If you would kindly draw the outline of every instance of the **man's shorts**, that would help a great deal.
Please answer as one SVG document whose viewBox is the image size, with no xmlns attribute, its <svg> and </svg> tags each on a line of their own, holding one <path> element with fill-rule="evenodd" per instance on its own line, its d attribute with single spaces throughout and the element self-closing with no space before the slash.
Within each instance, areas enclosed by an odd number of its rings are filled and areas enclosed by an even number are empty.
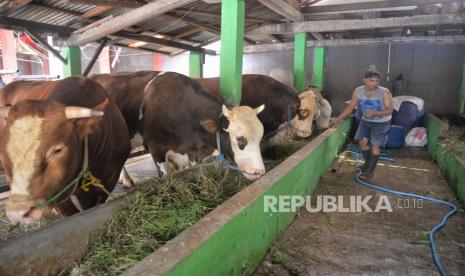
<svg viewBox="0 0 465 276">
<path fill-rule="evenodd" d="M 358 141 L 361 140 L 365 137 L 369 139 L 370 144 L 375 145 L 384 146 L 385 140 L 386 135 L 389 130 L 391 121 L 383 122 L 369 122 L 362 119 L 360 122 L 356 133 L 354 139 Z"/>
</svg>

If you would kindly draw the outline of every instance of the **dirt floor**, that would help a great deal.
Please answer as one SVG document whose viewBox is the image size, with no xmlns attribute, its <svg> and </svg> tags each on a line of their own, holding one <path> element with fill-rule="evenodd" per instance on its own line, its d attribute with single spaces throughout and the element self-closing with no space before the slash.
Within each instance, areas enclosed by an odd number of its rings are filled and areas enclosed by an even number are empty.
<svg viewBox="0 0 465 276">
<path fill-rule="evenodd" d="M 382 211 L 378 213 L 326 213 L 322 212 L 314 213 L 307 211 L 304 206 L 300 211 L 296 219 L 278 239 L 255 273 L 255 275 L 420 275 L 438 275 L 431 254 L 430 246 L 427 237 L 428 231 L 441 220 L 442 216 L 451 209 L 427 202 L 389 195 L 388 198 L 394 212 Z M 396 162 L 381 161 L 377 168 L 375 177 L 369 182 L 397 190 L 425 195 L 458 204 L 451 189 L 437 167 L 424 149 L 409 148 L 392 151 Z M 465 275 L 465 215 L 463 208 L 449 220 L 441 232 L 435 235 L 440 258 L 448 275 Z M 380 195 L 388 194 L 356 184 L 354 164 L 345 158 L 336 173 L 327 172 L 312 195 L 312 201 L 316 201 L 316 195 L 344 195 L 344 206 L 349 206 L 349 195 L 373 196 L 368 205 L 374 210 Z"/>
</svg>

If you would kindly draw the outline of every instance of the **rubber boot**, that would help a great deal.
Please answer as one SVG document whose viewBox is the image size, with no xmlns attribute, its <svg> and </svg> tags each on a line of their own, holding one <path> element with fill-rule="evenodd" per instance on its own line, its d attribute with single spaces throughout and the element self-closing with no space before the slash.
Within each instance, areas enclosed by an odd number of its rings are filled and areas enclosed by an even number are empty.
<svg viewBox="0 0 465 276">
<path fill-rule="evenodd" d="M 367 168 L 371 154 L 371 153 L 369 149 L 367 150 L 363 150 L 361 151 L 364 159 L 364 161 L 363 165 L 359 165 L 358 168 L 362 171 L 363 171 Z"/>
<path fill-rule="evenodd" d="M 378 161 L 379 159 L 379 155 L 370 154 L 370 158 L 369 159 L 368 164 L 365 170 L 363 170 L 360 176 L 361 179 L 365 179 L 370 178 L 372 177 Z"/>
</svg>

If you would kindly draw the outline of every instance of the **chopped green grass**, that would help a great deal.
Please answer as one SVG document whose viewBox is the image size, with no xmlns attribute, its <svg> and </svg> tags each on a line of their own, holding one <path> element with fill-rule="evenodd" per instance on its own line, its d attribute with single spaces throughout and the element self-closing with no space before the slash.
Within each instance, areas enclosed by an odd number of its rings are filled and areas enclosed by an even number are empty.
<svg viewBox="0 0 465 276">
<path fill-rule="evenodd" d="M 448 131 L 447 133 L 447 137 L 443 139 L 439 142 L 439 147 L 440 151 L 444 153 L 445 152 L 451 153 L 463 158 L 465 157 L 465 128 L 456 126 L 451 126 Z"/>
<path fill-rule="evenodd" d="M 214 208 L 238 192 L 250 183 L 240 173 L 215 166 L 201 167 L 181 174 L 171 175 L 162 179 L 152 179 L 136 185 L 135 191 L 127 197 L 127 202 L 114 215 L 100 240 L 90 248 L 89 252 L 74 268 L 71 274 L 88 275 L 118 275 L 132 266 L 183 231 L 192 225 Z M 271 151 L 272 159 L 284 160 L 311 140 L 307 138 L 284 145 L 273 147 Z"/>
</svg>

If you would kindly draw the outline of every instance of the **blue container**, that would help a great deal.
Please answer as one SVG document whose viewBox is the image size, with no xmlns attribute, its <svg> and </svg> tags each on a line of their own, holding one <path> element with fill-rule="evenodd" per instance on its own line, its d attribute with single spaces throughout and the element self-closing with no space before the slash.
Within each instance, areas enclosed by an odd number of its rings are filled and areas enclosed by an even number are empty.
<svg viewBox="0 0 465 276">
<path fill-rule="evenodd" d="M 385 147 L 401 147 L 403 146 L 405 141 L 405 137 L 407 133 L 406 131 L 406 127 L 397 125 L 391 125 L 391 126 L 386 136 L 385 145 Z"/>
</svg>

